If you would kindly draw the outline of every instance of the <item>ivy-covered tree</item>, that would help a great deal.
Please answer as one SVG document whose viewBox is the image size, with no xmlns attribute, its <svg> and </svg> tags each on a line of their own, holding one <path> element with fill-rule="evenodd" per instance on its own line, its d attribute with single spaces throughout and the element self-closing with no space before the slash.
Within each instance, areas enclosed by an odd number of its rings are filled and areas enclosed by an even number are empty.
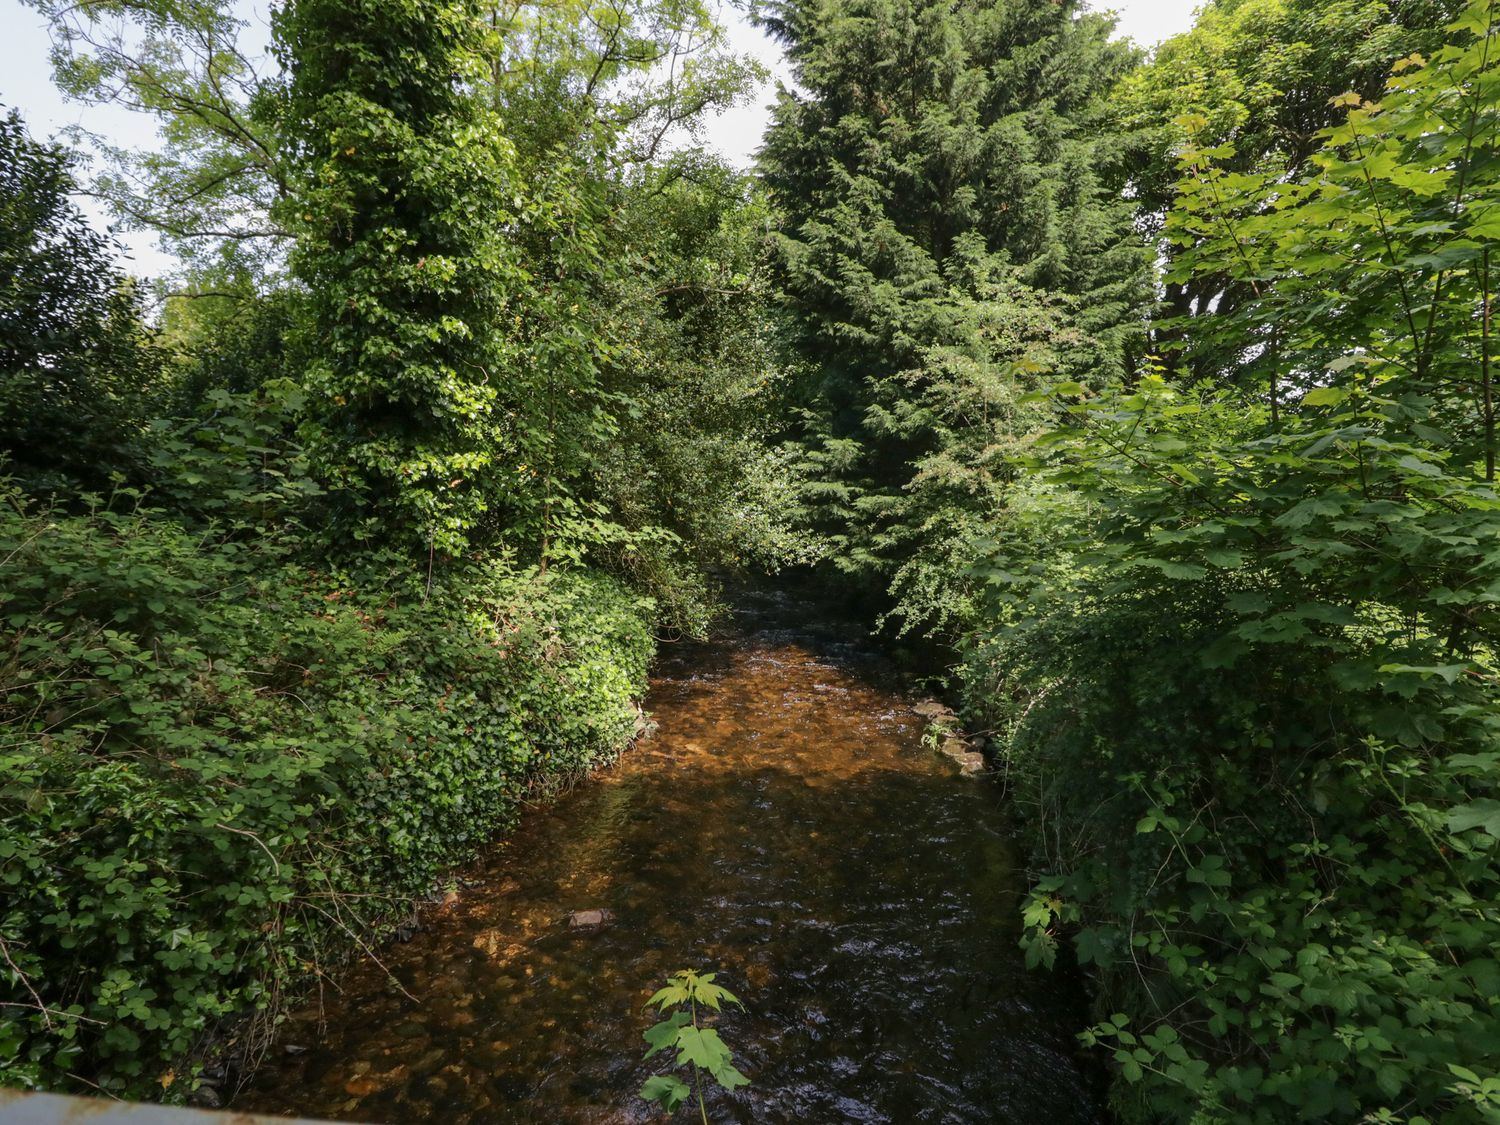
<svg viewBox="0 0 1500 1125">
<path fill-rule="evenodd" d="M 292 269 L 308 289 L 315 325 L 317 359 L 307 376 L 311 416 L 306 435 L 335 500 L 334 518 L 343 535 L 360 541 L 376 537 L 428 551 L 459 552 L 473 539 L 485 513 L 505 500 L 514 436 L 498 401 L 512 372 L 503 328 L 518 272 L 506 230 L 529 221 L 512 188 L 513 151 L 477 88 L 489 77 L 484 51 L 487 31 L 479 3 L 463 0 L 293 0 L 277 16 L 275 33 L 289 78 L 283 144 L 296 170 L 287 218 L 298 234 Z"/>
<path fill-rule="evenodd" d="M 1032 370 L 1052 369 L 1087 382 L 1117 376 L 1131 365 L 1147 302 L 1146 264 L 1115 182 L 1119 140 L 1103 125 L 1102 98 L 1134 60 L 1132 49 L 1110 41 L 1111 20 L 1053 0 L 941 3 L 924 0 L 796 0 L 773 9 L 766 22 L 785 44 L 801 91 L 782 93 L 760 161 L 780 217 L 780 263 L 799 356 L 810 371 L 793 406 L 804 411 L 796 436 L 814 479 L 806 500 L 839 568 L 878 588 L 896 579 L 911 596 L 901 611 L 908 620 L 940 620 L 965 612 L 959 579 L 971 540 L 991 534 L 1009 474 L 1002 452 L 1033 425 L 1017 402 Z"/>
</svg>

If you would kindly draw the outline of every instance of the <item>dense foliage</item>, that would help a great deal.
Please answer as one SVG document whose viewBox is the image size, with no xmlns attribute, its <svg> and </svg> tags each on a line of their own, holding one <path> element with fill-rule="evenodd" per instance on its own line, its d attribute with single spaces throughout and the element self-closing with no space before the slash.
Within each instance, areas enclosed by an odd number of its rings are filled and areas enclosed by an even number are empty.
<svg viewBox="0 0 1500 1125">
<path fill-rule="evenodd" d="M 1097 974 L 1107 1017 L 1087 1037 L 1111 1049 L 1123 1080 L 1118 1099 L 1132 1120 L 1494 1121 L 1500 1112 L 1496 999 L 1500 992 L 1500 819 L 1494 605 L 1500 562 L 1500 496 L 1495 492 L 1491 251 L 1500 235 L 1499 8 L 1485 0 L 1469 5 L 1437 51 L 1397 59 L 1379 105 L 1348 92 L 1300 176 L 1230 171 L 1231 147 L 1181 145 L 1182 180 L 1166 229 L 1183 251 L 1172 276 L 1229 278 L 1244 294 L 1214 317 L 1214 341 L 1236 369 L 1230 390 L 1212 390 L 1165 369 L 1093 396 L 1075 384 L 1054 388 L 1066 423 L 1036 442 L 1023 534 L 997 548 L 987 570 L 995 628 L 971 637 L 965 676 L 969 699 L 1002 730 L 1003 757 L 1037 824 L 1042 877 L 1027 910 L 1032 956 L 1049 962 L 1063 933 Z"/>
<path fill-rule="evenodd" d="M 1500 666 L 1500 531 L 1494 297 L 1500 234 L 1500 0 L 1209 0 L 1192 29 L 1144 58 L 1074 0 L 788 0 L 759 11 L 793 65 L 753 178 L 694 147 L 705 114 L 744 98 L 759 76 L 700 0 L 483 4 L 476 0 L 291 0 L 276 11 L 276 75 L 238 45 L 244 26 L 221 0 L 31 1 L 54 20 L 60 82 L 77 97 L 126 100 L 164 123 L 160 153 L 113 152 L 93 187 L 123 221 L 159 231 L 184 264 L 156 312 L 76 212 L 70 155 L 0 121 L 0 886 L 0 1080 L 174 1097 L 193 1084 L 191 1054 L 230 1016 L 269 1012 L 512 821 L 520 798 L 607 759 L 632 736 L 654 630 L 705 629 L 722 572 L 810 562 L 954 658 L 945 675 L 1022 810 L 1037 880 L 1024 912 L 1031 962 L 1049 966 L 1067 944 L 1092 979 L 1100 1010 L 1083 1039 L 1113 1061 L 1115 1106 L 1126 1121 L 1500 1121 Z M 652 1095 L 675 1107 L 686 1088 L 660 1077 Z"/>
<path fill-rule="evenodd" d="M 1163 313 L 1153 330 L 1155 347 L 1190 369 L 1196 379 L 1235 379 L 1239 369 L 1200 325 L 1183 319 L 1231 314 L 1250 293 L 1249 286 L 1203 268 L 1173 276 L 1170 267 L 1186 247 L 1165 236 L 1164 226 L 1179 183 L 1177 148 L 1182 138 L 1178 118 L 1187 113 L 1201 119 L 1195 137 L 1201 146 L 1231 145 L 1218 161 L 1225 171 L 1287 176 L 1299 174 L 1321 144 L 1320 132 L 1341 120 L 1337 97 L 1350 90 L 1372 100 L 1380 96 L 1393 59 L 1442 44 L 1442 27 L 1461 7 L 1460 0 L 1339 0 L 1223 0 L 1205 7 L 1191 30 L 1160 45 L 1148 64 L 1126 76 L 1111 102 L 1114 117 L 1127 136 L 1129 178 L 1141 223 L 1154 237 L 1154 248 L 1169 266 L 1163 282 Z"/>
<path fill-rule="evenodd" d="M 551 8 L 516 9 L 507 41 L 495 12 L 470 3 L 289 4 L 276 14 L 281 77 L 261 81 L 233 41 L 238 25 L 224 5 L 131 3 L 45 9 L 59 21 L 61 77 L 72 92 L 95 97 L 112 85 L 168 123 L 162 160 L 125 154 L 96 186 L 125 219 L 158 228 L 184 264 L 155 320 L 74 208 L 68 154 L 30 140 L 14 115 L 0 132 L 0 251 L 7 266 L 0 458 L 0 612 L 9 627 L 0 655 L 1 1078 L 8 1083 L 180 1098 L 195 1086 L 194 1052 L 247 1012 L 256 1039 L 288 993 L 374 939 L 448 868 L 509 826 L 521 799 L 611 758 L 634 734 L 655 628 L 702 628 L 713 611 L 709 566 L 790 556 L 777 504 L 780 462 L 758 441 L 776 374 L 761 318 L 768 294 L 755 233 L 765 210 L 746 179 L 692 150 L 654 156 L 639 146 L 739 94 L 756 72 L 719 49 L 667 91 L 625 80 L 650 68 L 641 50 L 718 26 L 700 6 L 642 5 L 604 38 L 542 36 Z M 587 99 L 554 99 L 554 130 L 523 93 L 541 72 L 600 77 Z M 116 179 L 126 167 L 146 175 L 153 207 L 179 189 L 170 225 L 158 225 Z M 264 146 L 266 162 L 234 160 L 236 146 Z"/>
<path fill-rule="evenodd" d="M 170 1087 L 182 1059 L 227 1015 L 274 1004 L 282 990 L 336 965 L 345 946 L 372 941 L 377 925 L 432 888 L 437 875 L 508 825 L 528 789 L 606 761 L 631 737 L 651 644 L 642 605 L 614 584 L 590 575 L 556 576 L 544 583 L 496 562 L 447 572 L 431 587 L 399 558 L 365 560 L 358 572 L 308 567 L 279 540 L 217 540 L 143 505 L 71 515 L 32 506 L 8 488 L 0 518 L 0 550 L 15 569 L 0 602 L 8 627 L 0 721 L 0 761 L 7 781 L 0 833 L 0 878 L 6 889 L 0 932 L 17 995 L 33 1009 L 0 1035 L 0 1072 L 9 1083 L 64 1085 L 72 1075 L 119 1093 Z"/>
<path fill-rule="evenodd" d="M 89 228 L 67 199 L 75 186 L 66 152 L 31 140 L 14 110 L 0 118 L 0 449 L 13 451 L 18 471 L 39 491 L 108 483 L 108 471 L 134 467 L 139 455 L 133 437 L 142 425 L 164 363 L 141 328 L 136 290 L 115 268 L 108 242 Z"/>
<path fill-rule="evenodd" d="M 975 726 L 992 731 L 999 765 L 1026 815 L 1039 877 L 1025 914 L 1032 962 L 1050 964 L 1065 940 L 1094 977 L 1102 1018 L 1084 1037 L 1115 1060 L 1117 1108 L 1131 1121 L 1492 1121 L 1500 1117 L 1496 1006 L 1500 988 L 1494 590 L 1498 578 L 1492 250 L 1500 233 L 1495 4 L 1220 0 L 1138 70 L 1104 45 L 1106 25 L 1047 3 L 945 8 L 829 4 L 783 7 L 775 17 L 806 93 L 784 95 L 764 153 L 766 178 L 781 214 L 780 259 L 804 379 L 798 442 L 813 469 L 805 502 L 839 566 L 885 585 L 901 619 L 957 639 L 955 682 Z M 1118 211 L 1122 196 L 1134 203 L 1136 233 L 1160 265 L 1163 306 L 1150 327 L 1151 358 L 1130 343 L 1145 307 Z"/>
</svg>

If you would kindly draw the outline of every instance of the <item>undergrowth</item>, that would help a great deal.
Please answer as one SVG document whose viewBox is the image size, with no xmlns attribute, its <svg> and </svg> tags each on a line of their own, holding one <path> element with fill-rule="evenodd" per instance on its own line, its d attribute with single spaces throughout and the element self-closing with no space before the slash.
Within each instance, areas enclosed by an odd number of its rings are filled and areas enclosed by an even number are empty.
<svg viewBox="0 0 1500 1125">
<path fill-rule="evenodd" d="M 0 1083 L 170 1097 L 192 1086 L 175 1068 L 223 1018 L 249 1010 L 272 1015 L 285 994 L 373 938 L 382 923 L 512 822 L 529 789 L 605 762 L 630 739 L 652 645 L 649 604 L 610 579 L 582 570 L 541 577 L 498 560 L 449 565 L 433 578 L 394 558 L 369 557 L 353 572 L 305 565 L 274 537 L 224 536 L 182 525 L 162 511 L 113 503 L 74 513 L 30 505 L 9 487 L 0 498 L 0 554 L 8 577 L 0 598 L 7 634 L 0 652 L 0 950 L 14 985 L 0 1030 Z"/>
</svg>

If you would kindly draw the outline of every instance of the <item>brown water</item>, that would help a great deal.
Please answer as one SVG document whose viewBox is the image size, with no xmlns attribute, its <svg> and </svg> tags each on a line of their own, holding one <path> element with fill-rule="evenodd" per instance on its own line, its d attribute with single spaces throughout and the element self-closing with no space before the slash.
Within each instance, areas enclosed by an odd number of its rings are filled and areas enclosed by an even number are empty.
<svg viewBox="0 0 1500 1125">
<path fill-rule="evenodd" d="M 665 1057 L 642 1063 L 643 1002 L 668 973 L 684 967 L 715 969 L 748 1009 L 723 1015 L 718 1028 L 753 1085 L 709 1100 L 710 1120 L 721 1122 L 1038 1122 L 1062 1125 L 1100 1120 L 1070 1046 L 1076 1004 L 1063 982 L 1023 970 L 1016 945 L 1016 871 L 996 788 L 962 778 L 921 744 L 922 722 L 854 647 L 767 618 L 764 607 L 732 638 L 667 653 L 647 703 L 661 727 L 610 769 L 527 819 L 519 832 L 471 872 L 456 901 L 430 911 L 411 942 L 382 948 L 380 958 L 412 1000 L 371 963 L 354 969 L 319 1011 L 298 1012 L 238 1108 L 371 1122 L 641 1122 L 658 1118 L 634 1093 Z M 568 914 L 597 908 L 613 915 L 602 927 L 570 929 Z"/>
</svg>

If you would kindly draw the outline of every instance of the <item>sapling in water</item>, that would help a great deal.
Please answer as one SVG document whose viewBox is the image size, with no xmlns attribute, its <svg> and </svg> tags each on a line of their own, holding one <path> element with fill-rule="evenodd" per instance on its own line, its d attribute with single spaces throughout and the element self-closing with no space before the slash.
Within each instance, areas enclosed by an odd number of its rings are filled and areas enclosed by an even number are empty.
<svg viewBox="0 0 1500 1125">
<path fill-rule="evenodd" d="M 643 1037 L 649 1045 L 645 1058 L 649 1059 L 663 1050 L 674 1048 L 677 1052 L 673 1070 L 691 1067 L 692 1088 L 672 1073 L 651 1077 L 641 1086 L 640 1097 L 659 1103 L 668 1114 L 675 1114 L 691 1094 L 695 1094 L 703 1125 L 708 1125 L 703 1086 L 705 1071 L 720 1087 L 730 1092 L 749 1083 L 748 1079 L 731 1064 L 732 1054 L 715 1029 L 699 1026 L 699 1005 L 718 1011 L 726 1003 L 745 1007 L 738 998 L 714 982 L 716 974 L 683 970 L 669 976 L 667 986 L 656 992 L 645 1005 L 666 1017 L 645 1032 Z"/>
</svg>

